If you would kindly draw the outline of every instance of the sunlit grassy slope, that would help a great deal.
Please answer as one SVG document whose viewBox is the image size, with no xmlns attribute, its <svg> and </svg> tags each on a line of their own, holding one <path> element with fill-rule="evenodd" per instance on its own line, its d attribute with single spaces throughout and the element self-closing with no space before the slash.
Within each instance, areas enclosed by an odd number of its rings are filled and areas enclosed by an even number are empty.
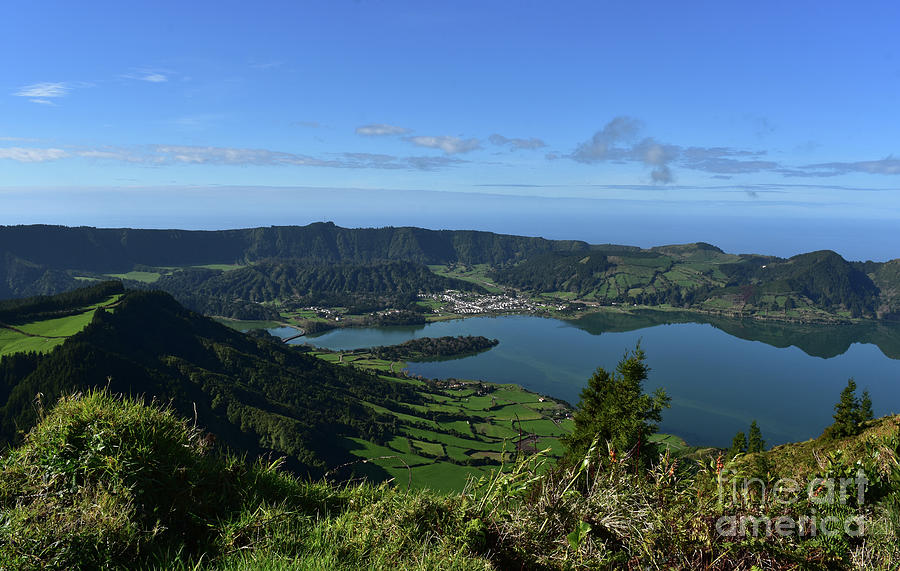
<svg viewBox="0 0 900 571">
<path fill-rule="evenodd" d="M 100 302 L 81 307 L 72 308 L 72 314 L 64 317 L 37 320 L 24 323 L 0 327 L 0 356 L 21 352 L 47 352 L 61 344 L 68 338 L 82 330 L 91 322 L 97 309 L 114 305 L 122 295 L 117 294 L 109 297 Z"/>
</svg>

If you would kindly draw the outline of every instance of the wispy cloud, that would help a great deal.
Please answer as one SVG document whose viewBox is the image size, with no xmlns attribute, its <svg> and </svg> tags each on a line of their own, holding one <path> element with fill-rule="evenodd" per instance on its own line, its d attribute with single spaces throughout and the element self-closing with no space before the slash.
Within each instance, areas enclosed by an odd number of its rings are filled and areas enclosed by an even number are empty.
<svg viewBox="0 0 900 571">
<path fill-rule="evenodd" d="M 154 83 L 162 83 L 168 81 L 168 77 L 166 75 L 159 73 L 148 73 L 136 79 L 140 79 L 138 80 Z"/>
<path fill-rule="evenodd" d="M 0 148 L 0 159 L 7 159 L 22 163 L 34 163 L 52 161 L 61 159 L 71 156 L 68 152 L 62 149 L 54 148 L 35 148 L 13 147 L 8 147 L 4 148 Z"/>
<path fill-rule="evenodd" d="M 277 68 L 283 65 L 283 61 L 269 61 L 267 62 L 258 62 L 250 63 L 249 66 L 255 69 L 264 70 Z"/>
<path fill-rule="evenodd" d="M 362 153 L 344 153 L 343 156 L 347 161 L 345 165 L 348 168 L 373 168 L 394 170 L 399 169 L 408 169 L 426 171 L 433 171 L 467 162 L 463 160 L 449 157 L 438 157 L 416 156 L 400 157 L 382 154 Z"/>
<path fill-rule="evenodd" d="M 380 136 L 403 135 L 412 132 L 411 129 L 389 124 L 368 124 L 356 128 L 355 132 L 360 135 L 367 136 Z"/>
<path fill-rule="evenodd" d="M 330 157 L 317 157 L 301 154 L 263 149 L 178 145 L 146 145 L 131 147 L 73 148 L 69 149 L 12 147 L 0 148 L 0 159 L 7 159 L 22 163 L 32 163 L 52 161 L 67 158 L 79 158 L 100 161 L 108 161 L 155 167 L 173 165 L 270 166 L 288 166 L 354 169 L 410 170 L 433 171 L 458 165 L 467 161 L 450 157 L 408 156 L 404 157 L 382 154 L 360 153 L 340 153 Z"/>
<path fill-rule="evenodd" d="M 72 86 L 65 82 L 45 82 L 24 86 L 12 94 L 15 96 L 29 98 L 30 102 L 43 105 L 52 106 L 56 105 L 53 100 L 64 97 L 68 94 Z"/>
<path fill-rule="evenodd" d="M 144 68 L 121 76 L 122 77 L 129 79 L 151 83 L 163 83 L 168 82 L 172 73 L 171 71 L 158 69 Z"/>
<path fill-rule="evenodd" d="M 160 163 L 202 164 L 248 166 L 252 165 L 263 166 L 293 165 L 298 166 L 340 166 L 339 161 L 324 160 L 311 157 L 306 155 L 262 149 L 255 149 L 175 145 L 156 145 L 149 148 L 148 158 L 153 162 Z"/>
<path fill-rule="evenodd" d="M 225 114 L 217 113 L 202 113 L 198 114 L 175 117 L 164 122 L 180 130 L 189 131 L 201 131 L 221 124 L 229 117 Z"/>
<path fill-rule="evenodd" d="M 795 172 L 788 176 L 834 176 L 856 172 L 862 173 L 886 175 L 900 175 L 900 159 L 890 155 L 882 159 L 876 160 L 849 162 L 833 162 L 808 165 L 800 167 L 801 171 Z M 806 175 L 798 174 L 806 171 Z"/>
<path fill-rule="evenodd" d="M 47 99 L 58 98 L 66 96 L 69 92 L 71 88 L 66 82 L 45 82 L 24 86 L 14 93 L 15 96 L 32 98 Z"/>
<path fill-rule="evenodd" d="M 509 138 L 495 133 L 490 136 L 489 140 L 492 144 L 500 146 L 508 146 L 513 150 L 531 150 L 541 148 L 546 146 L 543 140 L 536 138 L 530 138 L 526 139 L 520 138 Z"/>
<path fill-rule="evenodd" d="M 422 147 L 439 149 L 448 154 L 456 154 L 469 152 L 480 148 L 480 143 L 478 139 L 474 138 L 464 139 L 451 136 L 413 136 L 403 138 L 407 141 Z"/>
<path fill-rule="evenodd" d="M 467 162 L 463 160 L 447 157 L 413 156 L 415 157 L 406 157 L 402 160 L 411 168 L 416 170 L 431 171 L 440 170 L 440 169 L 453 166 Z"/>
</svg>

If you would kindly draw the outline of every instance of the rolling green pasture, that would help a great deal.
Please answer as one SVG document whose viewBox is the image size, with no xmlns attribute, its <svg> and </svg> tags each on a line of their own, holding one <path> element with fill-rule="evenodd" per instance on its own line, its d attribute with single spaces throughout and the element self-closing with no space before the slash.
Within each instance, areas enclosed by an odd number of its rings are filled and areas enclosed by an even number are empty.
<svg viewBox="0 0 900 571">
<path fill-rule="evenodd" d="M 6 329 L 0 329 L 0 357 L 10 354 L 22 352 L 46 352 L 63 343 L 65 339 L 48 339 L 41 337 L 30 337 L 14 331 Z"/>
<path fill-rule="evenodd" d="M 149 284 L 157 282 L 162 275 L 160 272 L 142 271 L 131 271 L 124 273 L 115 273 L 103 274 L 109 277 L 122 280 L 131 280 Z"/>
<path fill-rule="evenodd" d="M 102 302 L 79 308 L 82 312 L 77 314 L 59 318 L 48 319 L 13 325 L 15 330 L 7 328 L 0 328 L 0 357 L 14 353 L 35 351 L 41 353 L 48 352 L 65 341 L 69 337 L 81 331 L 91 322 L 98 307 L 112 305 L 122 296 L 116 295 L 108 298 Z"/>
<path fill-rule="evenodd" d="M 90 310 L 80 314 L 61 318 L 44 320 L 16 326 L 17 328 L 28 334 L 41 337 L 69 337 L 79 332 L 90 323 L 94 315 L 94 310 Z"/>
</svg>

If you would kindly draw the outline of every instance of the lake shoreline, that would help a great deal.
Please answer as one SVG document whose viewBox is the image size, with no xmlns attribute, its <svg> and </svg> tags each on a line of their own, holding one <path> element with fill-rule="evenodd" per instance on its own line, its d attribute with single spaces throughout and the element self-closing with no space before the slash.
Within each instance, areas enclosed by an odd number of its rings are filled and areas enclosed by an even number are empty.
<svg viewBox="0 0 900 571">
<path fill-rule="evenodd" d="M 582 318 L 564 320 L 533 315 L 466 316 L 421 325 L 338 329 L 293 340 L 336 351 L 400 343 L 411 338 L 456 335 L 480 335 L 501 340 L 498 346 L 482 353 L 446 361 L 409 363 L 410 373 L 430 378 L 484 379 L 490 382 L 516 384 L 528 390 L 576 404 L 578 394 L 598 365 L 611 370 L 626 349 L 641 341 L 653 370 L 647 390 L 662 386 L 673 396 L 673 407 L 665 415 L 659 431 L 680 436 L 693 445 L 726 447 L 735 433 L 747 430 L 751 420 L 757 419 L 771 444 L 806 440 L 818 435 L 829 424 L 834 403 L 849 376 L 871 389 L 878 409 L 900 400 L 900 327 L 886 328 L 878 324 L 801 325 L 702 316 L 687 312 L 631 311 L 591 312 Z M 809 401 L 809 407 L 798 411 L 792 403 Z M 701 371 L 693 365 L 698 362 L 707 363 Z"/>
</svg>

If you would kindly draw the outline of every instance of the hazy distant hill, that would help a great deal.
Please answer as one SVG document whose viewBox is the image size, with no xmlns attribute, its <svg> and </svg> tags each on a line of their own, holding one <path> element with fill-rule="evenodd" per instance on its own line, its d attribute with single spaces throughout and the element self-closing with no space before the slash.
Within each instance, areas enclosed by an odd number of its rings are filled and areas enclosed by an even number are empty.
<svg viewBox="0 0 900 571">
<path fill-rule="evenodd" d="M 7 251 L 3 251 L 4 244 L 0 243 L 0 299 L 16 297 L 51 294 L 72 289 L 78 286 L 78 282 L 64 271 L 57 269 L 50 269 L 42 265 L 22 259 Z"/>
</svg>

